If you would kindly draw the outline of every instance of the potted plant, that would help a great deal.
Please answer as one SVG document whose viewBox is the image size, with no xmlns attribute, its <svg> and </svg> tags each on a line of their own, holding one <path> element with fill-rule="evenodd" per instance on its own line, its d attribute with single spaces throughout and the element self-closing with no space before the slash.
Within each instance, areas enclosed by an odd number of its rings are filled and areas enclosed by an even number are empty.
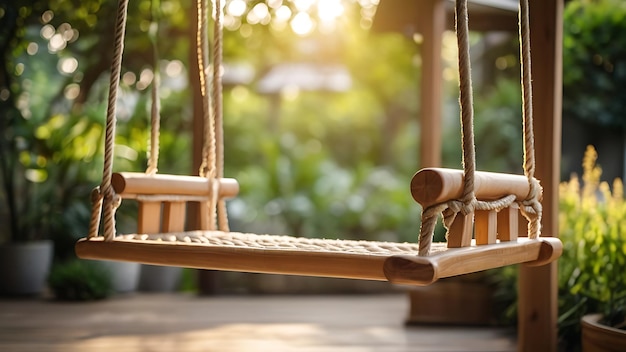
<svg viewBox="0 0 626 352">
<path fill-rule="evenodd" d="M 560 237 L 564 244 L 563 256 L 560 260 L 559 284 L 562 300 L 560 321 L 562 330 L 560 335 L 571 341 L 563 341 L 571 347 L 571 342 L 577 343 L 575 337 L 579 332 L 578 321 L 582 329 L 582 351 L 626 351 L 626 205 L 622 180 L 616 179 L 613 183 L 612 191 L 608 183 L 599 181 L 603 170 L 596 164 L 597 154 L 593 147 L 588 147 L 583 160 L 582 185 L 577 177 L 560 185 Z"/>
<path fill-rule="evenodd" d="M 53 267 L 50 274 L 48 282 L 54 297 L 59 300 L 68 301 L 87 301 L 104 299 L 110 296 L 113 292 L 113 279 L 110 272 L 96 262 L 76 259 L 72 259 L 61 263 L 56 263 Z"/>
<path fill-rule="evenodd" d="M 101 156 L 102 120 L 104 105 L 98 97 L 86 104 L 92 76 L 99 77 L 87 72 L 79 88 L 73 79 L 71 69 L 63 68 L 61 64 L 76 57 L 61 52 L 63 47 L 48 46 L 49 40 L 40 35 L 40 30 L 46 24 L 52 29 L 57 23 L 47 23 L 52 20 L 51 11 L 44 14 L 18 4 L 8 3 L 0 8 L 4 15 L 0 24 L 0 225 L 0 294 L 38 294 L 45 286 L 54 251 L 57 257 L 71 256 L 76 236 L 85 232 L 90 217 L 89 194 L 101 175 L 88 163 Z M 66 43 L 76 39 L 65 35 Z M 50 50 L 32 50 L 46 47 Z M 58 31 L 64 28 L 59 22 Z"/>
<path fill-rule="evenodd" d="M 28 122 L 16 105 L 16 96 L 6 87 L 11 87 L 12 77 L 9 73 L 4 54 L 0 71 L 0 91 L 6 96 L 0 100 L 0 179 L 1 184 L 0 195 L 0 246 L 0 293 L 13 295 L 38 293 L 42 291 L 52 260 L 53 246 L 46 233 L 49 218 L 42 216 L 47 204 L 41 201 L 48 190 L 41 184 L 45 177 L 39 159 L 30 151 L 35 141 Z M 7 48 L 3 47 L 1 51 L 6 54 Z"/>
</svg>

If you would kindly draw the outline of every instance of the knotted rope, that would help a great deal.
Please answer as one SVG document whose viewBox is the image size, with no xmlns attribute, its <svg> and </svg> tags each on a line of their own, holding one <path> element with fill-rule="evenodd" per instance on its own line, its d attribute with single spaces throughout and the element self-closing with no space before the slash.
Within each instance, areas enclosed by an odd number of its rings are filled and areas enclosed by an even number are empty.
<svg viewBox="0 0 626 352">
<path fill-rule="evenodd" d="M 456 216 L 460 212 L 465 215 L 471 214 L 476 210 L 492 210 L 499 211 L 511 205 L 517 198 L 513 195 L 508 195 L 498 200 L 486 202 L 477 200 L 474 193 L 475 157 L 473 106 L 468 19 L 467 0 L 457 0 L 455 5 L 456 31 L 458 48 L 460 107 L 461 132 L 463 155 L 464 178 L 462 195 L 460 199 L 433 205 L 423 210 L 419 239 L 419 254 L 423 256 L 429 254 L 433 236 L 438 216 L 442 213 L 444 226 L 449 230 Z M 528 9 L 528 0 L 520 0 L 520 47 L 522 59 L 522 83 L 523 99 L 524 171 L 529 183 L 529 194 L 520 204 L 521 213 L 529 220 L 529 238 L 537 238 L 540 232 L 541 206 L 539 200 L 541 193 L 541 188 L 534 176 L 535 161 L 534 156 L 534 138 L 532 126 L 532 81 L 530 71 L 530 35 Z"/>
<path fill-rule="evenodd" d="M 111 183 L 114 153 L 116 126 L 116 106 L 124 44 L 126 21 L 127 16 L 128 0 L 119 0 L 115 32 L 113 59 L 112 58 L 108 101 L 106 123 L 103 177 L 101 185 L 92 192 L 92 198 L 93 202 L 90 226 L 89 237 L 97 237 L 101 213 L 104 212 L 104 236 L 105 240 L 109 241 L 113 239 L 115 235 L 115 211 L 120 202 L 120 198 L 115 194 Z"/>
</svg>

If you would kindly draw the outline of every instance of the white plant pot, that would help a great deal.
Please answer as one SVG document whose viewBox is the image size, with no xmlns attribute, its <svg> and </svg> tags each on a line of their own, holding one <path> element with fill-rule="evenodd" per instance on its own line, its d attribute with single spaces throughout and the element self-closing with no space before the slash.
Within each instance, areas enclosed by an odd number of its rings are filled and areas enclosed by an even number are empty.
<svg viewBox="0 0 626 352">
<path fill-rule="evenodd" d="M 98 262 L 108 270 L 111 274 L 112 286 L 115 291 L 119 293 L 124 293 L 136 291 L 138 287 L 140 274 L 141 264 L 132 262 L 112 261 L 103 260 Z"/>
<path fill-rule="evenodd" d="M 46 285 L 52 262 L 53 254 L 53 242 L 49 240 L 42 240 L 23 243 L 11 243 L 0 245 L 0 294 L 16 296 L 19 295 L 37 295 L 42 293 Z"/>
<path fill-rule="evenodd" d="M 182 275 L 182 268 L 178 267 L 161 266 L 142 264 L 141 267 L 141 272 L 139 284 L 139 291 L 150 292 L 174 292 L 179 288 Z"/>
</svg>

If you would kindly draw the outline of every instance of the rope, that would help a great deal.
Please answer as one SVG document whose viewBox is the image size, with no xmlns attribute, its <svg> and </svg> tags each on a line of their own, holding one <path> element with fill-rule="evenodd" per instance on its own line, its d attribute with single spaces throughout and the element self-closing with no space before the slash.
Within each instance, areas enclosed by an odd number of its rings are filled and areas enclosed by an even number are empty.
<svg viewBox="0 0 626 352">
<path fill-rule="evenodd" d="M 474 188 L 475 164 L 475 149 L 473 129 L 473 104 L 467 4 L 467 0 L 457 0 L 455 6 L 456 30 L 458 47 L 460 106 L 464 176 L 462 197 L 458 200 L 453 200 L 428 207 L 423 210 L 419 238 L 419 255 L 425 256 L 429 254 L 438 215 L 442 213 L 444 226 L 449 230 L 459 211 L 465 215 L 470 214 L 477 210 L 492 210 L 499 211 L 511 205 L 516 199 L 514 195 L 509 195 L 495 201 L 478 201 L 475 196 Z M 522 85 L 523 97 L 524 171 L 529 183 L 529 193 L 525 199 L 520 202 L 520 209 L 523 215 L 529 220 L 528 232 L 530 239 L 539 237 L 542 208 L 539 200 L 541 196 L 541 187 L 534 177 L 535 163 L 535 157 L 532 115 L 532 89 L 528 0 L 521 0 L 520 5 L 520 46 L 522 61 Z"/>
<path fill-rule="evenodd" d="M 216 144 L 215 137 L 214 120 L 211 115 L 211 102 L 209 97 L 208 74 L 208 55 L 207 24 L 207 0 L 197 0 L 198 23 L 197 30 L 197 39 L 198 69 L 200 77 L 200 88 L 203 104 L 202 109 L 204 125 L 204 140 L 202 152 L 202 163 L 199 170 L 200 176 L 211 178 L 216 177 L 215 167 L 214 167 L 216 155 Z"/>
<path fill-rule="evenodd" d="M 221 0 L 214 0 L 213 4 L 214 16 L 213 61 L 212 83 L 211 87 L 212 93 L 211 99 L 208 98 L 207 71 L 206 63 L 208 62 L 207 17 L 207 1 L 198 0 L 198 30 L 197 34 L 198 46 L 198 62 L 200 74 L 201 90 L 203 101 L 204 141 L 202 156 L 202 163 L 198 174 L 212 181 L 223 176 L 224 161 L 223 134 L 222 75 L 223 39 L 223 26 L 222 22 L 223 16 Z M 212 230 L 217 222 L 217 228 L 223 231 L 229 231 L 226 205 L 224 200 L 217 197 L 220 186 L 218 182 L 212 182 L 212 189 L 215 194 L 209 203 L 209 222 Z"/>
<path fill-rule="evenodd" d="M 116 120 L 116 105 L 121 69 L 126 23 L 128 0 L 119 0 L 115 33 L 114 52 L 112 60 L 106 123 L 105 142 L 103 177 L 100 187 L 94 190 L 94 208 L 99 208 L 91 213 L 93 214 L 90 226 L 90 238 L 97 234 L 98 226 L 98 222 L 95 218 L 99 219 L 99 212 L 104 211 L 104 236 L 105 240 L 109 241 L 113 240 L 115 233 L 115 211 L 119 204 L 120 198 L 116 196 L 111 184 L 112 170 L 114 155 Z"/>
<path fill-rule="evenodd" d="M 148 153 L 148 165 L 146 170 L 146 174 L 155 174 L 158 170 L 159 147 L 160 125 L 160 103 L 159 92 L 160 80 L 159 57 L 158 44 L 157 42 L 159 27 L 158 19 L 160 18 L 159 13 L 160 6 L 159 4 L 159 0 L 152 0 L 152 22 L 149 31 L 149 36 L 153 50 L 153 67 L 154 75 L 152 84 L 151 99 L 151 123 L 150 146 Z"/>
<path fill-rule="evenodd" d="M 463 191 L 461 199 L 463 206 L 461 209 L 465 215 L 473 212 L 475 199 L 474 190 L 475 157 L 474 136 L 473 126 L 474 122 L 473 109 L 473 98 L 471 72 L 469 35 L 467 5 L 467 0 L 456 1 L 455 12 L 458 49 L 459 77 L 459 85 L 460 95 L 459 99 L 461 114 L 461 124 L 464 176 L 464 180 Z"/>
<path fill-rule="evenodd" d="M 520 46 L 522 62 L 521 68 L 523 100 L 524 162 L 524 171 L 529 183 L 529 193 L 525 200 L 521 202 L 520 207 L 521 212 L 529 220 L 528 229 L 528 236 L 534 239 L 540 235 L 541 229 L 542 206 L 539 200 L 541 197 L 542 189 L 538 181 L 534 178 L 535 166 L 535 156 L 533 122 L 532 89 L 531 64 L 530 39 L 529 10 L 528 0 L 522 0 L 520 3 L 520 22 L 519 26 L 520 30 Z"/>
<path fill-rule="evenodd" d="M 208 73 L 208 43 L 207 34 L 208 26 L 207 22 L 208 12 L 208 7 L 207 0 L 197 0 L 198 23 L 196 37 L 197 41 L 198 69 L 200 77 L 200 88 L 202 99 L 202 111 L 204 124 L 203 129 L 204 140 L 202 152 L 202 162 L 199 171 L 199 175 L 213 181 L 217 174 L 215 169 L 216 151 L 216 142 L 214 120 L 211 107 L 211 101 L 209 96 Z M 209 229 L 215 229 L 215 214 L 217 211 L 217 203 L 212 201 L 208 203 L 209 205 Z"/>
<path fill-rule="evenodd" d="M 221 0 L 215 0 L 214 8 L 215 12 L 214 29 L 214 49 L 213 72 L 213 111 L 215 142 L 216 145 L 215 150 L 216 156 L 215 165 L 217 178 L 222 178 L 224 173 L 224 154 L 223 113 L 222 68 L 223 66 L 223 12 L 221 4 Z M 229 231 L 226 203 L 222 198 L 217 201 L 218 228 L 223 231 Z M 219 192 L 219 185 L 216 181 L 215 192 Z"/>
</svg>

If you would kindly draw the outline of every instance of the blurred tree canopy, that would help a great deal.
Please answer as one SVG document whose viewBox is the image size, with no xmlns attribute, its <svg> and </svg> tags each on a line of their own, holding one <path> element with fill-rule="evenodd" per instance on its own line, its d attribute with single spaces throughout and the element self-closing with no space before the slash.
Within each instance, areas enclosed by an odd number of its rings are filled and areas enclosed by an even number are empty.
<svg viewBox="0 0 626 352">
<path fill-rule="evenodd" d="M 563 107 L 565 113 L 580 119 L 606 126 L 626 128 L 626 103 L 621 95 L 626 88 L 626 22 L 626 2 L 619 0 L 576 0 L 568 4 L 564 13 L 564 29 L 563 64 L 565 68 L 563 72 L 563 82 L 564 86 Z"/>
<path fill-rule="evenodd" d="M 413 241 L 418 231 L 419 208 L 411 199 L 407 185 L 418 164 L 418 85 L 420 74 L 419 43 L 398 33 L 369 33 L 377 1 L 230 0 L 224 1 L 224 72 L 241 70 L 252 73 L 227 82 L 224 94 L 226 161 L 226 175 L 239 179 L 242 195 L 229 203 L 233 228 L 240 230 L 284 232 L 306 236 L 341 235 L 352 238 L 377 238 Z M 89 215 L 89 190 L 100 182 L 103 131 L 117 2 L 100 0 L 27 0 L 0 5 L 0 98 L 3 162 L 10 164 L 1 175 L 6 186 L 0 200 L 32 193 L 33 204 L 49 204 L 31 217 L 51 219 L 47 226 L 59 233 L 84 234 Z M 118 111 L 118 128 L 116 142 L 116 170 L 141 171 L 146 167 L 149 134 L 150 92 L 156 71 L 161 75 L 162 132 L 159 171 L 166 173 L 196 173 L 191 168 L 192 97 L 191 86 L 197 75 L 194 66 L 196 2 L 189 0 L 130 0 Z M 510 167 L 510 156 L 519 154 L 508 139 L 517 138 L 521 124 L 518 87 L 500 82 L 486 90 L 488 97 L 476 104 L 479 115 L 487 116 L 476 123 L 480 135 L 492 135 L 502 123 L 508 126 L 500 139 L 486 138 L 483 159 L 495 168 Z M 345 68 L 350 75 L 350 89 L 338 92 L 324 90 L 308 91 L 291 85 L 274 93 L 260 93 L 259 82 L 274 68 L 283 63 L 305 63 L 314 67 L 332 64 Z M 458 122 L 455 95 L 445 101 L 452 120 Z M 449 155 L 460 155 L 457 142 L 445 144 Z M 458 125 L 450 124 L 448 134 L 458 141 Z M 454 89 L 456 82 L 452 75 L 447 84 Z"/>
</svg>

